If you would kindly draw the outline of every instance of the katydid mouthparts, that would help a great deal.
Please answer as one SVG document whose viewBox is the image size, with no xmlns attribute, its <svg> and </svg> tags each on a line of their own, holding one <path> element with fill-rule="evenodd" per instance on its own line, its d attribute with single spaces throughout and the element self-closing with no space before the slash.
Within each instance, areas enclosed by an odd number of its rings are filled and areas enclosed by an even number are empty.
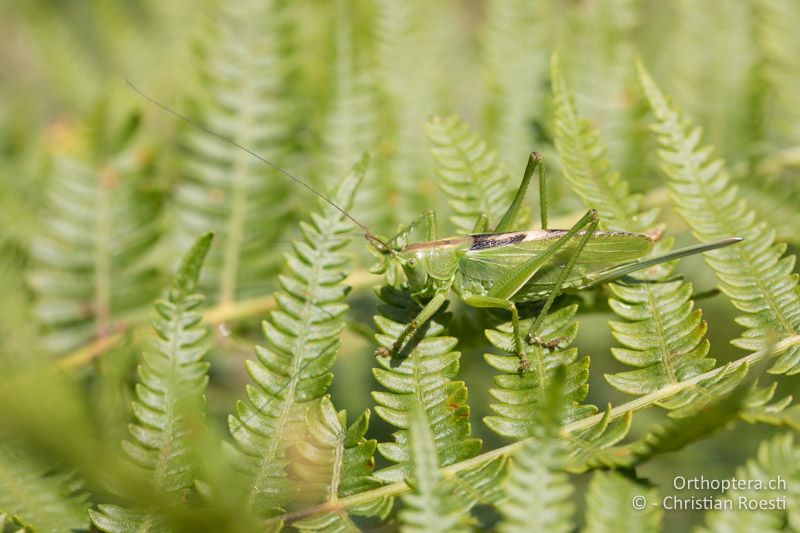
<svg viewBox="0 0 800 533">
<path fill-rule="evenodd" d="M 547 179 L 541 156 L 535 152 L 530 155 L 522 180 L 509 207 L 493 231 L 488 232 L 486 214 L 479 216 L 472 234 L 438 239 L 435 212 L 428 211 L 399 230 L 397 234 L 386 240 L 375 235 L 368 228 L 322 193 L 247 147 L 172 109 L 146 94 L 128 81 L 130 88 L 150 102 L 181 120 L 246 152 L 325 201 L 362 230 L 369 247 L 383 260 L 383 269 L 395 264 L 403 270 L 411 296 L 422 308 L 391 345 L 378 348 L 375 355 L 387 357 L 400 352 L 407 340 L 443 307 L 449 292 L 454 291 L 466 305 L 478 308 L 504 309 L 510 312 L 520 372 L 527 370 L 530 364 L 525 355 L 525 344 L 554 349 L 561 339 L 542 339 L 537 335 L 544 318 L 558 295 L 567 290 L 581 290 L 619 279 L 627 274 L 675 259 L 732 245 L 743 239 L 736 237 L 698 244 L 652 256 L 655 237 L 649 234 L 598 230 L 600 215 L 592 208 L 570 229 L 547 229 Z M 513 231 L 511 227 L 523 202 L 531 179 L 538 167 L 541 230 Z M 522 332 L 517 303 L 544 301 L 536 317 L 526 331 Z M 426 226 L 428 240 L 404 245 L 415 228 L 422 224 Z"/>
</svg>

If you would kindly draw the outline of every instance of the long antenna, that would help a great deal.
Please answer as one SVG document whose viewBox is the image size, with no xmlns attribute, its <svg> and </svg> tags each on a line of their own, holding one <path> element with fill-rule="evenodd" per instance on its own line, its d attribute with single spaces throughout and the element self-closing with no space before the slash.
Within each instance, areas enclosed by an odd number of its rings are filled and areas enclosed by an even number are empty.
<svg viewBox="0 0 800 533">
<path fill-rule="evenodd" d="M 141 90 L 126 77 L 126 82 L 130 88 L 151 103 L 177 118 L 242 150 L 313 193 L 329 204 L 364 231 L 364 237 L 380 251 L 386 253 L 390 252 L 389 246 L 374 235 L 365 224 L 360 222 L 340 207 L 327 196 L 302 180 L 294 176 L 251 149 L 219 133 L 158 101 Z"/>
</svg>

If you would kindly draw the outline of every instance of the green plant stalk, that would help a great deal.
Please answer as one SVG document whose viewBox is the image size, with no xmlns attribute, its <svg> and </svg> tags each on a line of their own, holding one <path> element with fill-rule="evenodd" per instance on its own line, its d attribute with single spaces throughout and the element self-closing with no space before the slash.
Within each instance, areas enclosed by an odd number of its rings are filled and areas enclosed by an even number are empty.
<svg viewBox="0 0 800 533">
<path fill-rule="evenodd" d="M 94 277 L 95 295 L 93 304 L 95 316 L 95 333 L 98 339 L 103 339 L 111 334 L 110 325 L 111 289 L 111 261 L 107 251 L 109 246 L 111 222 L 110 189 L 115 178 L 113 169 L 109 168 L 98 170 L 98 206 L 96 218 L 96 245 L 94 257 L 95 269 Z"/>
<path fill-rule="evenodd" d="M 150 326 L 146 324 L 136 324 L 128 325 L 119 323 L 111 327 L 112 333 L 94 340 L 58 360 L 57 365 L 63 369 L 72 370 L 80 368 L 92 361 L 118 342 L 130 331 L 137 332 Z M 218 324 L 230 321 L 239 320 L 264 313 L 275 308 L 275 299 L 271 296 L 263 296 L 235 302 L 221 303 L 206 310 L 203 314 L 202 324 Z M 345 281 L 355 289 L 367 286 L 374 276 L 365 270 L 354 271 Z"/>
<path fill-rule="evenodd" d="M 800 334 L 783 340 L 767 348 L 758 351 L 723 366 L 674 384 L 611 409 L 609 418 L 612 420 L 643 409 L 692 387 L 705 380 L 716 377 L 721 373 L 728 375 L 743 365 L 752 365 L 766 360 L 794 346 L 800 345 Z M 367 502 L 376 498 L 397 496 L 406 492 L 411 488 L 404 482 L 397 482 L 373 490 L 360 493 L 324 504 L 288 513 L 277 518 L 289 522 L 317 514 L 337 511 Z M 530 439 L 525 439 L 484 453 L 442 469 L 443 477 L 448 478 L 468 469 L 488 462 L 502 456 L 509 456 L 524 445 Z M 561 428 L 561 435 L 564 436 L 574 432 L 590 428 L 601 422 L 605 414 L 601 413 L 567 424 Z"/>
</svg>

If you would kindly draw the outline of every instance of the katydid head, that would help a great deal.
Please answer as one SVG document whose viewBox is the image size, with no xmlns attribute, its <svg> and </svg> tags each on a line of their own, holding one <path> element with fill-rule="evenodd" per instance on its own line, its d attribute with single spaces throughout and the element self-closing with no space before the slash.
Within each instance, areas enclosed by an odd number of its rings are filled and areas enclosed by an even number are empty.
<svg viewBox="0 0 800 533">
<path fill-rule="evenodd" d="M 403 246 L 391 246 L 395 241 L 391 240 L 387 242 L 372 236 L 367 236 L 369 251 L 379 262 L 369 271 L 376 274 L 386 274 L 390 284 L 401 283 L 404 276 L 411 291 L 418 292 L 426 287 L 428 277 L 424 256 L 416 252 L 407 252 Z"/>
<path fill-rule="evenodd" d="M 401 252 L 397 255 L 397 259 L 405 274 L 408 285 L 412 292 L 416 293 L 421 292 L 427 287 L 428 281 L 428 270 L 425 263 L 425 257 L 419 252 Z"/>
</svg>

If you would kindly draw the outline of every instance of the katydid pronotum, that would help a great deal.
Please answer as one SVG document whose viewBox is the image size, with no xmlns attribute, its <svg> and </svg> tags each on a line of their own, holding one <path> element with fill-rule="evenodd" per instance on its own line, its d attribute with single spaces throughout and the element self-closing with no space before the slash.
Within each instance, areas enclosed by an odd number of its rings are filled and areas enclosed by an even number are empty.
<svg viewBox="0 0 800 533">
<path fill-rule="evenodd" d="M 410 321 L 391 346 L 378 348 L 375 355 L 388 357 L 400 351 L 408 339 L 438 312 L 452 289 L 469 307 L 506 309 L 511 315 L 515 346 L 521 371 L 527 370 L 529 363 L 525 356 L 524 344 L 555 348 L 560 339 L 540 339 L 538 330 L 556 297 L 564 290 L 581 290 L 615 280 L 635 271 L 668 261 L 734 244 L 742 240 L 736 237 L 690 246 L 651 257 L 655 236 L 639 233 L 598 231 L 599 214 L 592 208 L 568 230 L 547 228 L 547 180 L 540 155 L 534 152 L 530 156 L 521 183 L 508 209 L 491 233 L 487 233 L 487 214 L 479 215 L 472 234 L 438 239 L 435 214 L 429 210 L 387 240 L 381 239 L 325 195 L 248 148 L 179 113 L 150 97 L 128 82 L 132 89 L 154 104 L 182 120 L 246 152 L 321 198 L 362 230 L 369 246 L 388 263 L 398 264 L 404 272 L 411 295 L 421 308 L 416 317 Z M 530 182 L 538 167 L 541 229 L 513 232 L 511 227 L 521 207 Z M 536 317 L 526 331 L 522 332 L 517 303 L 544 301 Z M 427 226 L 427 241 L 401 245 L 421 223 Z"/>
</svg>

